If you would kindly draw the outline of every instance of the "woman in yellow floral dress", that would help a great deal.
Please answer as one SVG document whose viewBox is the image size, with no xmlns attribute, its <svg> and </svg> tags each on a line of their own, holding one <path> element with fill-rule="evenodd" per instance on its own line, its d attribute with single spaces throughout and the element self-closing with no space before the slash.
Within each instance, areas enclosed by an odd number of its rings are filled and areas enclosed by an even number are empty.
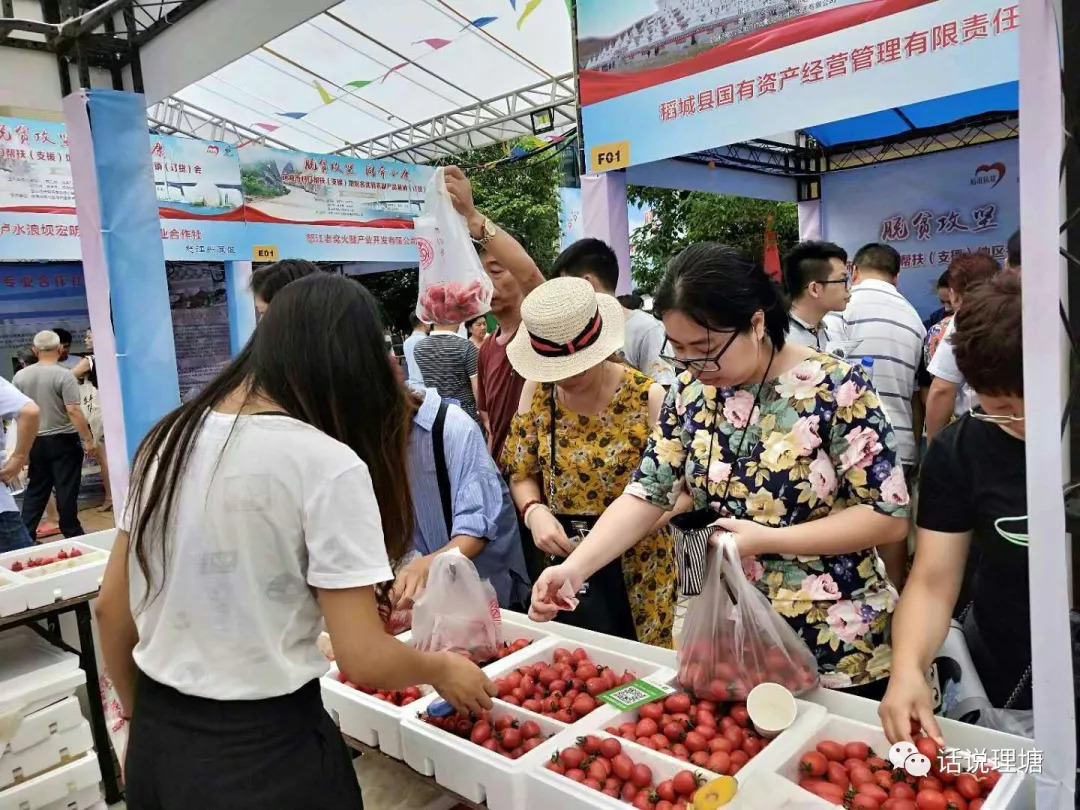
<svg viewBox="0 0 1080 810">
<path fill-rule="evenodd" d="M 743 253 L 718 244 L 701 243 L 690 247 L 672 261 L 656 294 L 675 364 L 683 370 L 664 404 L 657 427 L 632 482 L 566 562 L 543 572 L 535 584 L 530 616 L 552 619 L 560 608 L 556 595 L 568 582 L 572 587 L 611 558 L 634 546 L 643 526 L 655 520 L 688 488 L 700 517 L 733 534 L 748 576 L 815 654 L 822 684 L 880 700 L 890 672 L 889 624 L 898 596 L 874 547 L 902 541 L 907 534 L 908 495 L 893 430 L 874 389 L 860 369 L 833 357 L 786 341 L 786 306 L 774 284 Z"/>
<path fill-rule="evenodd" d="M 624 328 L 621 307 L 613 297 L 595 294 L 590 284 L 578 278 L 553 279 L 535 290 L 522 305 L 523 326 L 508 348 L 509 361 L 527 381 L 503 451 L 502 466 L 511 477 L 511 492 L 537 547 L 552 559 L 566 557 L 574 548 L 572 517 L 580 517 L 586 529 L 624 490 L 641 460 L 664 396 L 664 389 L 639 372 L 607 359 L 622 345 Z M 677 580 L 672 539 L 661 527 L 621 557 L 621 583 L 625 588 L 632 624 L 624 634 L 656 646 L 671 647 Z M 653 524 L 663 526 L 663 518 Z"/>
</svg>

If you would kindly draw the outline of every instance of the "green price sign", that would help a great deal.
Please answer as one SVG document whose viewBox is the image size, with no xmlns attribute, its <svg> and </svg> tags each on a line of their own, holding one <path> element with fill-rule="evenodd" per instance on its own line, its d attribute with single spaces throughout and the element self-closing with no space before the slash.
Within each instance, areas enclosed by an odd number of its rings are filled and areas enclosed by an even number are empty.
<svg viewBox="0 0 1080 810">
<path fill-rule="evenodd" d="M 610 705 L 623 712 L 628 711 L 676 692 L 675 687 L 645 679 L 638 679 L 599 695 L 597 699 Z"/>
</svg>

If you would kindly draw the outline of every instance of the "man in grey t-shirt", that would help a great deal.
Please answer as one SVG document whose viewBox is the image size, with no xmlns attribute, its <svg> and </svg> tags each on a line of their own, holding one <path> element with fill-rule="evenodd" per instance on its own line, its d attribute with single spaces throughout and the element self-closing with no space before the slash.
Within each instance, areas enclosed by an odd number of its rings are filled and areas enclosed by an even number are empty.
<svg viewBox="0 0 1080 810">
<path fill-rule="evenodd" d="M 60 529 L 65 537 L 75 537 L 84 534 L 78 516 L 78 497 L 80 488 L 85 445 L 86 452 L 92 454 L 95 450 L 92 435 L 82 410 L 78 383 L 70 370 L 60 365 L 61 341 L 56 332 L 44 331 L 35 336 L 33 346 L 38 362 L 18 372 L 13 379 L 14 387 L 37 404 L 40 414 L 38 436 L 29 453 L 29 482 L 23 499 L 22 516 L 30 536 L 34 537 L 50 496 L 55 487 Z"/>
</svg>

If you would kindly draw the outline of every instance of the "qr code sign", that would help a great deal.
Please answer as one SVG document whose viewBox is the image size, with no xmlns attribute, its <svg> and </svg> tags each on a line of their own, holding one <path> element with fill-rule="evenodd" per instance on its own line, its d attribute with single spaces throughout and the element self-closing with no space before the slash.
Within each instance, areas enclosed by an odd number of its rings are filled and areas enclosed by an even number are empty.
<svg viewBox="0 0 1080 810">
<path fill-rule="evenodd" d="M 649 701 L 654 698 L 651 694 L 633 685 L 627 685 L 627 686 L 613 693 L 612 697 L 620 703 L 627 705 L 632 705 L 644 701 Z"/>
</svg>

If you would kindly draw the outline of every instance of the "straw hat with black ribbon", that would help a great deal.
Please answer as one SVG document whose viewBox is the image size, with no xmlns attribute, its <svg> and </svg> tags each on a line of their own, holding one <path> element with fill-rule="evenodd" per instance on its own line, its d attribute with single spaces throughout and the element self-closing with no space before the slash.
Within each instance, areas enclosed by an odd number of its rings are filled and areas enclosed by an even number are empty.
<svg viewBox="0 0 1080 810">
<path fill-rule="evenodd" d="M 564 277 L 545 282 L 527 296 L 521 306 L 522 325 L 507 347 L 507 356 L 514 369 L 525 379 L 540 383 L 557 382 L 584 372 L 606 360 L 624 346 L 625 326 L 622 308 L 616 298 L 595 292 L 591 284 L 583 279 Z"/>
</svg>

